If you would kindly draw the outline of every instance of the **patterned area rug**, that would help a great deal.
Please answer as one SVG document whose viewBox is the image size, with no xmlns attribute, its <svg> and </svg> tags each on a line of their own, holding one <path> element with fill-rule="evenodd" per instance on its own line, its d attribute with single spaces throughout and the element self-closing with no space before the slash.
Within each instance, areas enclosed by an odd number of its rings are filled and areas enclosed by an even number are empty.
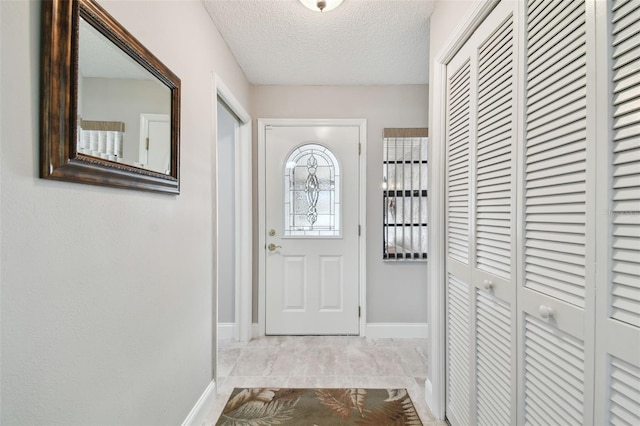
<svg viewBox="0 0 640 426">
<path fill-rule="evenodd" d="M 314 425 L 370 425 L 374 426 L 393 425 L 422 425 L 418 415 L 406 389 L 378 389 L 334 388 L 318 389 L 272 388 L 235 388 L 230 396 L 216 425 L 223 426 Z"/>
</svg>

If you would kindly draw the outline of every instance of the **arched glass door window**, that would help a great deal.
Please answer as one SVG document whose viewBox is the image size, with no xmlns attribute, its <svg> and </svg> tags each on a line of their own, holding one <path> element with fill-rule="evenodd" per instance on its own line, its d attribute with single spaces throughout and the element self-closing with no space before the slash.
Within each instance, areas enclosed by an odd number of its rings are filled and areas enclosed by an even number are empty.
<svg viewBox="0 0 640 426">
<path fill-rule="evenodd" d="M 334 154 L 327 148 L 321 145 L 311 143 L 300 146 L 293 151 L 286 160 L 284 182 L 285 193 L 284 214 L 285 219 L 284 236 L 312 236 L 337 237 L 341 236 L 340 215 L 340 166 Z"/>
</svg>

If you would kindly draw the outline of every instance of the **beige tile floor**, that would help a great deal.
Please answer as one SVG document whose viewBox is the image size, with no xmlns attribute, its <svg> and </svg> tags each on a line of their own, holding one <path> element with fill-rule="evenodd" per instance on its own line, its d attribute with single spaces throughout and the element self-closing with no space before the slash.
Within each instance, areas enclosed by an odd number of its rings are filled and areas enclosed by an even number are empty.
<svg viewBox="0 0 640 426">
<path fill-rule="evenodd" d="M 217 399 L 214 407 L 208 416 L 206 424 L 215 424 L 228 398 L 234 387 L 352 387 L 375 388 L 406 388 L 424 424 L 431 426 L 447 424 L 435 420 L 425 402 L 424 395 L 424 384 L 427 373 L 427 339 L 375 339 L 341 336 L 270 336 L 251 340 L 247 343 L 228 341 L 219 342 L 218 357 Z"/>
</svg>

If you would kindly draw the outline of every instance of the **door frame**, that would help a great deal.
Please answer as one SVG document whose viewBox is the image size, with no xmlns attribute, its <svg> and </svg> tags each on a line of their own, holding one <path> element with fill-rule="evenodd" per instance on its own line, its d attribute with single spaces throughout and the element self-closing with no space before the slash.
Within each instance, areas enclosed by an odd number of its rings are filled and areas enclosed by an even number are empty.
<svg viewBox="0 0 640 426">
<path fill-rule="evenodd" d="M 266 126 L 296 126 L 303 127 L 314 126 L 351 127 L 355 126 L 359 127 L 360 142 L 359 171 L 358 217 L 360 228 L 358 263 L 358 285 L 360 313 L 359 326 L 359 335 L 364 337 L 366 326 L 366 232 L 366 167 L 367 139 L 366 135 L 367 125 L 367 119 L 279 119 L 263 118 L 258 120 L 258 151 L 257 155 L 258 161 L 258 246 L 258 336 L 264 336 L 266 325 L 266 278 L 265 274 L 266 258 L 266 228 L 265 217 L 266 213 L 265 162 Z"/>
<path fill-rule="evenodd" d="M 446 343 L 445 338 L 446 328 L 446 247 L 445 242 L 446 210 L 446 160 L 445 156 L 446 136 L 446 112 L 447 65 L 499 2 L 501 0 L 478 0 L 462 19 L 443 49 L 435 57 L 431 71 L 434 80 L 429 82 L 432 89 L 432 102 L 429 109 L 431 115 L 429 153 L 430 164 L 428 186 L 428 215 L 429 219 L 428 252 L 429 253 L 427 298 L 429 330 L 428 343 L 429 374 L 425 383 L 425 397 L 427 404 L 435 417 L 439 420 L 445 419 L 446 381 Z"/>
<path fill-rule="evenodd" d="M 252 272 L 253 268 L 252 255 L 252 235 L 253 231 L 252 206 L 252 142 L 251 117 L 219 76 L 214 74 L 214 109 L 215 137 L 216 143 L 214 150 L 216 168 L 215 175 L 215 193 L 213 210 L 214 214 L 213 222 L 216 234 L 214 241 L 215 255 L 215 285 L 214 292 L 215 296 L 214 305 L 216 314 L 213 319 L 213 331 L 216 335 L 214 344 L 217 352 L 218 316 L 218 278 L 217 274 L 219 262 L 218 255 L 220 249 L 217 237 L 219 199 L 217 190 L 219 181 L 217 162 L 218 158 L 217 145 L 217 131 L 218 97 L 222 99 L 239 120 L 239 126 L 236 132 L 235 157 L 235 210 L 237 214 L 235 228 L 235 316 L 234 339 L 244 342 L 250 341 L 252 334 Z M 217 366 L 214 365 L 214 370 L 217 375 Z"/>
<path fill-rule="evenodd" d="M 144 163 L 145 167 L 148 167 L 148 147 L 146 143 L 146 139 L 148 138 L 148 127 L 150 122 L 165 122 L 170 123 L 170 114 L 142 113 L 140 113 L 140 125 L 139 148 L 138 162 L 142 163 L 143 154 L 147 156 Z"/>
</svg>

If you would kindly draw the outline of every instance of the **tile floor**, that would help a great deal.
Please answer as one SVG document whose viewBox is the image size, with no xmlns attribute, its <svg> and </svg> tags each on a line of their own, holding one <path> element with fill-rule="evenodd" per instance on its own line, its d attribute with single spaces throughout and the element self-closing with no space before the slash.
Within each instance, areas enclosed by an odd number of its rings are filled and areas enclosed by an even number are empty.
<svg viewBox="0 0 640 426">
<path fill-rule="evenodd" d="M 373 339 L 343 336 L 270 336 L 254 339 L 247 343 L 228 341 L 219 342 L 218 359 L 217 398 L 214 408 L 208 416 L 206 424 L 214 424 L 234 387 L 352 387 L 375 388 L 406 388 L 424 424 L 430 426 L 441 426 L 447 423 L 436 421 L 425 403 L 424 394 L 424 384 L 427 373 L 427 339 Z"/>
</svg>

